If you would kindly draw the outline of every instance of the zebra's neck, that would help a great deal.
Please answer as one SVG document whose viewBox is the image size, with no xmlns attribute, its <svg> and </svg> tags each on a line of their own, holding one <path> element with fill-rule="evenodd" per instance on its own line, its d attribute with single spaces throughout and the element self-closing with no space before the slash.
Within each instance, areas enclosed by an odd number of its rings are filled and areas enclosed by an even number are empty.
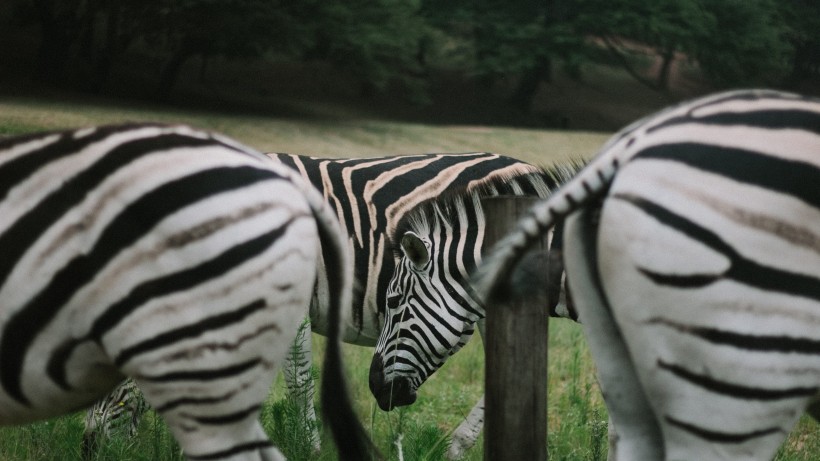
<svg viewBox="0 0 820 461">
<path fill-rule="evenodd" d="M 404 216 L 391 235 L 391 247 L 398 252 L 400 239 L 408 232 L 427 238 L 431 247 L 432 258 L 437 258 L 436 263 L 446 274 L 451 285 L 466 287 L 470 276 L 481 262 L 485 232 L 487 226 L 482 199 L 498 196 L 547 197 L 583 167 L 583 162 L 568 162 L 540 172 L 490 180 L 478 187 L 456 190 L 435 199 L 424 201 L 409 213 Z M 483 317 L 483 309 L 466 290 L 467 313 L 478 312 L 476 319 Z"/>
</svg>

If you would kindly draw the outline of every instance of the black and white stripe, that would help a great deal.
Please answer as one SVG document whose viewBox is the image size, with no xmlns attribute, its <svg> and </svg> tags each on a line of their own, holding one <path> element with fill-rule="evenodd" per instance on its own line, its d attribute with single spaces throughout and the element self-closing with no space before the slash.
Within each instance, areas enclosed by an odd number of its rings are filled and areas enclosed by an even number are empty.
<svg viewBox="0 0 820 461">
<path fill-rule="evenodd" d="M 820 156 L 820 100 L 771 91 L 738 91 L 714 95 L 674 107 L 630 126 L 614 137 L 590 165 L 556 194 L 537 205 L 493 251 L 476 278 L 476 288 L 486 296 L 494 290 L 535 237 L 565 217 L 565 263 L 575 305 L 580 311 L 609 411 L 619 433 L 617 459 L 771 459 L 800 415 L 820 396 Z"/>
<path fill-rule="evenodd" d="M 280 459 L 256 419 L 277 367 L 281 364 L 309 304 L 321 249 L 335 301 L 330 314 L 338 321 L 329 334 L 338 339 L 339 309 L 350 300 L 344 241 L 338 224 L 319 194 L 289 169 L 272 165 L 264 157 L 228 139 L 184 127 L 146 124 L 102 127 L 0 140 L 0 309 L 0 424 L 19 424 L 70 412 L 91 404 L 127 376 L 133 378 L 157 412 L 163 416 L 189 459 Z M 326 406 L 336 434 L 346 433 L 340 452 L 354 460 L 366 455 L 366 440 L 353 416 L 345 394 L 335 393 L 334 404 Z M 341 381 L 337 341 L 331 340 L 330 365 L 337 385 Z"/>
<path fill-rule="evenodd" d="M 481 198 L 499 195 L 511 195 L 545 197 L 581 168 L 581 164 L 570 164 L 512 178 L 501 177 L 470 190 L 453 191 L 445 196 L 421 204 L 403 219 L 391 236 L 399 256 L 399 263 L 388 288 L 387 315 L 371 366 L 370 387 L 381 408 L 386 410 L 415 402 L 417 390 L 426 379 L 469 340 L 476 327 L 476 323 L 484 317 L 481 303 L 474 298 L 469 288 L 469 275 L 480 262 L 486 224 Z"/>
</svg>

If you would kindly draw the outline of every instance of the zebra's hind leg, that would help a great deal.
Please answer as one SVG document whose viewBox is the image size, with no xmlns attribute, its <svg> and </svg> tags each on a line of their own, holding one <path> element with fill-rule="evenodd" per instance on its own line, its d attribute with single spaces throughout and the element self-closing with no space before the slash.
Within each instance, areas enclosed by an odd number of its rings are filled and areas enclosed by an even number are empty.
<svg viewBox="0 0 820 461">
<path fill-rule="evenodd" d="M 268 309 L 246 322 L 233 326 L 234 330 L 220 331 L 220 336 L 204 334 L 200 336 L 202 342 L 195 346 L 185 342 L 171 345 L 154 353 L 147 353 L 129 362 L 122 370 L 132 376 L 153 409 L 163 418 L 188 459 L 192 460 L 247 461 L 280 461 L 285 459 L 271 443 L 259 421 L 261 410 L 280 365 L 284 362 L 288 347 L 292 343 L 300 321 L 304 318 L 305 311 L 296 311 L 281 303 L 274 309 Z M 294 303 L 306 305 L 307 296 L 300 296 L 294 295 Z M 225 341 L 225 337 L 239 339 Z"/>
<path fill-rule="evenodd" d="M 696 204 L 679 205 L 652 189 L 652 200 L 669 200 L 663 205 L 681 214 L 667 221 L 656 219 L 632 201 L 615 199 L 604 203 L 601 218 L 597 260 L 606 296 L 629 351 L 643 390 L 662 431 L 666 460 L 770 460 L 818 390 L 820 362 L 815 354 L 784 351 L 792 344 L 817 340 L 817 303 L 788 293 L 762 289 L 724 277 L 733 261 L 696 238 L 700 237 L 694 219 L 707 219 L 701 210 L 688 210 Z M 752 242 L 756 249 L 766 247 L 723 221 L 722 227 L 713 227 L 727 243 L 718 249 L 754 255 L 743 243 Z M 796 258 L 781 257 L 778 261 L 792 263 Z M 687 233 L 671 227 L 686 226 Z"/>
<path fill-rule="evenodd" d="M 573 300 L 586 335 L 588 345 L 596 363 L 598 378 L 610 416 L 610 428 L 614 425 L 617 435 L 610 429 L 610 448 L 608 455 L 608 460 L 658 460 L 663 458 L 663 448 L 660 430 L 641 386 L 624 339 L 613 318 L 603 294 L 596 270 L 596 244 L 597 227 L 594 222 L 594 211 L 581 210 L 566 221 L 564 255 L 568 282 Z"/>
<path fill-rule="evenodd" d="M 137 379 L 137 383 L 144 392 L 146 399 L 164 419 L 188 460 L 250 461 L 285 461 L 285 457 L 272 445 L 259 421 L 262 398 L 258 398 L 260 387 L 264 386 L 266 395 L 269 381 L 265 379 L 250 379 L 233 378 L 241 382 L 240 386 L 224 390 L 194 382 L 186 386 L 164 386 L 152 379 Z"/>
</svg>

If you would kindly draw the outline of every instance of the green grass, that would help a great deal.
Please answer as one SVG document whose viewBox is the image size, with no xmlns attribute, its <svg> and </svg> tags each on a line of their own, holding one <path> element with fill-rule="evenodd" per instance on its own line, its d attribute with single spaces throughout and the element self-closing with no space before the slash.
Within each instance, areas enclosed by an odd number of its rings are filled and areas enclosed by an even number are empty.
<svg viewBox="0 0 820 461">
<path fill-rule="evenodd" d="M 457 126 L 432 126 L 349 119 L 325 120 L 290 120 L 247 115 L 229 115 L 168 109 L 143 105 L 126 107 L 105 101 L 91 103 L 0 98 L 0 136 L 30 132 L 126 121 L 182 122 L 223 132 L 259 150 L 331 156 L 367 156 L 427 152 L 494 151 L 537 163 L 591 156 L 606 139 L 607 134 Z M 404 461 L 441 459 L 448 438 L 483 392 L 483 351 L 479 338 L 475 338 L 425 383 L 414 405 L 388 413 L 378 410 L 366 384 L 372 349 L 345 345 L 344 350 L 352 398 L 364 425 L 382 452 L 392 460 L 399 459 L 399 446 Z M 579 325 L 563 319 L 550 322 L 548 422 L 548 443 L 551 460 L 602 460 L 606 458 L 606 412 L 594 375 L 594 368 Z M 0 428 L 0 460 L 79 460 L 83 417 L 80 413 L 21 427 Z M 277 446 L 292 460 L 336 460 L 328 434 L 323 434 L 323 451 L 318 455 L 311 452 L 301 416 L 287 396 L 281 375 L 274 384 L 262 415 L 263 423 Z M 151 412 L 142 421 L 137 439 L 115 436 L 100 448 L 96 460 L 182 460 L 179 449 L 162 421 Z M 804 417 L 778 455 L 777 461 L 804 461 L 820 459 L 820 436 L 817 423 Z M 482 438 L 466 455 L 467 460 L 482 460 Z M 313 335 L 318 364 L 325 338 Z"/>
</svg>

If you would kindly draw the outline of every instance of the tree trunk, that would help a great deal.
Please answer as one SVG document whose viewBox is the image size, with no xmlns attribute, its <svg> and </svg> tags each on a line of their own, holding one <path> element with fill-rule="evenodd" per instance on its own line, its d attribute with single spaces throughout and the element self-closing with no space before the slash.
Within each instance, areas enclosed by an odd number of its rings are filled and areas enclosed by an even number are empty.
<svg viewBox="0 0 820 461">
<path fill-rule="evenodd" d="M 92 78 L 91 89 L 93 93 L 100 93 L 108 82 L 115 57 L 124 51 L 123 38 L 120 30 L 121 8 L 120 1 L 108 1 L 108 12 L 106 20 L 106 27 L 105 42 L 101 48 L 94 65 L 94 73 Z"/>
<path fill-rule="evenodd" d="M 662 61 L 657 78 L 657 88 L 664 91 L 669 89 L 669 83 L 671 68 L 675 58 L 674 48 L 665 50 L 661 54 Z"/>
<path fill-rule="evenodd" d="M 543 56 L 538 61 L 535 66 L 524 73 L 519 82 L 510 99 L 511 105 L 517 110 L 523 113 L 529 113 L 531 110 L 533 99 L 543 81 L 549 81 L 551 76 L 552 62 L 549 57 Z"/>
<path fill-rule="evenodd" d="M 34 5 L 41 29 L 41 40 L 37 55 L 35 70 L 35 79 L 51 83 L 58 84 L 63 81 L 65 69 L 68 62 L 70 48 L 73 41 L 71 30 L 75 26 L 65 19 L 61 20 L 56 16 L 54 4 L 51 0 L 34 0 Z"/>
<path fill-rule="evenodd" d="M 619 62 L 623 69 L 638 82 L 654 90 L 659 90 L 657 79 L 647 78 L 635 68 L 627 57 L 620 49 L 617 43 L 617 39 L 604 35 L 600 37 L 608 50 Z"/>
<path fill-rule="evenodd" d="M 161 72 L 160 79 L 156 93 L 157 98 L 164 101 L 169 99 L 170 95 L 176 84 L 183 64 L 196 55 L 196 52 L 189 48 L 183 47 L 181 50 L 174 53 L 166 63 Z"/>
</svg>

